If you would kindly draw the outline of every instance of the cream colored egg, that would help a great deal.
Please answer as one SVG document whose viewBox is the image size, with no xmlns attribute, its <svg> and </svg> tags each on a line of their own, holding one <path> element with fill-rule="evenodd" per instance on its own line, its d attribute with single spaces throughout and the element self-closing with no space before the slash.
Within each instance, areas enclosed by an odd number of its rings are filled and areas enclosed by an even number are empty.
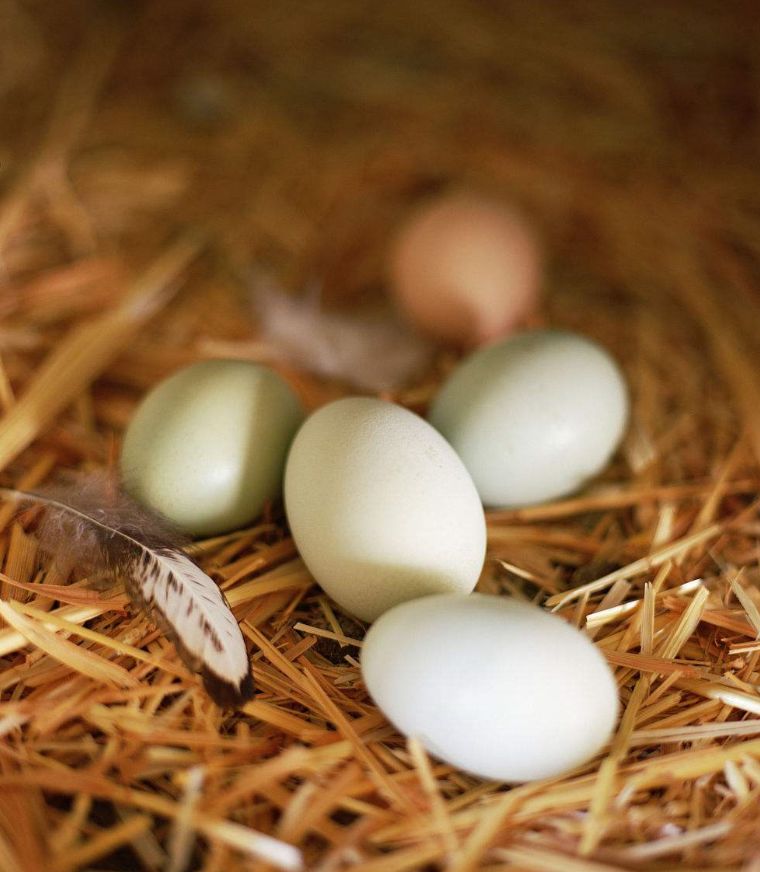
<svg viewBox="0 0 760 872">
<path fill-rule="evenodd" d="M 509 333 L 538 306 L 541 267 L 538 244 L 529 226 L 515 211 L 499 200 L 468 193 L 454 193 L 437 198 L 414 213 L 398 233 L 390 254 L 390 277 L 391 291 L 403 313 L 422 331 L 436 338 L 461 346 L 478 345 Z"/>
<path fill-rule="evenodd" d="M 322 588 L 349 612 L 369 622 L 395 604 L 427 594 L 445 591 L 468 592 L 475 588 L 483 563 L 486 543 L 484 515 L 473 481 L 450 446 L 425 420 L 398 405 L 369 398 L 347 398 L 323 406 L 306 421 L 295 438 L 286 465 L 284 493 L 287 515 L 296 545 L 307 566 Z"/>
<path fill-rule="evenodd" d="M 486 779 L 515 782 L 553 777 L 584 763 L 600 751 L 609 738 L 618 714 L 617 686 L 604 658 L 587 637 L 560 618 L 531 605 L 506 598 L 474 594 L 468 597 L 455 595 L 431 596 L 402 604 L 385 613 L 369 630 L 362 647 L 361 666 L 365 683 L 376 704 L 405 736 L 416 736 L 433 755 L 450 764 Z"/>
<path fill-rule="evenodd" d="M 604 468 L 623 436 L 628 416 L 628 392 L 621 370 L 606 350 L 581 335 L 556 331 L 534 331 L 476 351 L 453 371 L 430 406 L 429 419 L 454 447 L 473 478 L 484 503 L 488 506 L 521 506 L 553 499 L 573 492 Z"/>
<path fill-rule="evenodd" d="M 121 468 L 126 488 L 136 499 L 160 513 L 190 534 L 211 535 L 244 526 L 258 516 L 266 501 L 280 495 L 284 463 L 293 436 L 304 415 L 296 395 L 274 371 L 256 364 L 237 360 L 209 360 L 184 368 L 156 386 L 142 401 L 126 431 L 121 457 Z"/>
</svg>

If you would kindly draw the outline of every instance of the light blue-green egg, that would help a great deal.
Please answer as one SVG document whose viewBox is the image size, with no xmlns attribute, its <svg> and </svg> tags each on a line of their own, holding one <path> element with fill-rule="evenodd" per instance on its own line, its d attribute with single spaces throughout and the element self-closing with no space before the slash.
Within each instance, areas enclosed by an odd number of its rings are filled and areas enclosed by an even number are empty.
<svg viewBox="0 0 760 872">
<path fill-rule="evenodd" d="M 294 393 L 276 373 L 261 365 L 239 360 L 209 360 L 184 368 L 156 386 L 142 401 L 126 431 L 121 457 L 121 469 L 126 489 L 137 500 L 161 514 L 191 535 L 211 535 L 235 529 L 250 523 L 259 515 L 266 501 L 277 497 L 281 491 L 284 465 L 290 443 L 303 418 L 303 410 Z"/>
<path fill-rule="evenodd" d="M 479 349 L 457 367 L 432 402 L 428 418 L 456 450 L 473 479 L 484 505 L 495 507 L 516 507 L 545 502 L 574 492 L 605 467 L 624 435 L 629 413 L 628 391 L 622 372 L 608 351 L 583 335 L 553 330 L 538 330 L 517 335 L 499 343 Z"/>
</svg>

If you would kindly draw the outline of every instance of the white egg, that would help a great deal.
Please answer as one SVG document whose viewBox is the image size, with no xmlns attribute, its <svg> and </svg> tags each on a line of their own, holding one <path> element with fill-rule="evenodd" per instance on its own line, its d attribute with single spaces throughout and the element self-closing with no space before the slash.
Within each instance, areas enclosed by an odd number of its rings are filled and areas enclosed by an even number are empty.
<svg viewBox="0 0 760 872">
<path fill-rule="evenodd" d="M 370 629 L 362 645 L 361 666 L 366 687 L 377 705 L 405 736 L 416 736 L 431 753 L 442 760 L 483 778 L 516 783 L 555 776 L 588 760 L 604 746 L 614 726 L 618 710 L 617 686 L 604 658 L 587 637 L 560 618 L 531 605 L 506 598 L 474 594 L 470 596 L 436 595 L 405 603 L 385 613 Z"/>
<path fill-rule="evenodd" d="M 211 535 L 244 526 L 258 516 L 267 500 L 277 497 L 281 491 L 284 462 L 293 436 L 304 415 L 296 395 L 274 371 L 256 364 L 237 360 L 209 360 L 186 367 L 157 385 L 141 402 L 125 434 L 120 464 L 126 487 L 136 499 L 160 513 L 190 534 Z"/>
<path fill-rule="evenodd" d="M 623 437 L 628 417 L 628 392 L 622 373 L 608 353 L 593 341 L 575 334 L 556 331 L 534 331 L 476 351 L 455 370 L 439 392 L 430 409 L 429 419 L 454 447 L 473 478 L 485 506 L 521 506 L 545 501 L 571 493 L 604 468 Z"/>
<path fill-rule="evenodd" d="M 345 398 L 326 405 L 307 419 L 293 442 L 286 466 L 284 494 L 287 514 L 294 540 L 310 572 L 327 593 L 351 613 L 369 622 L 396 603 L 424 595 L 447 591 L 470 592 L 476 584 L 484 561 L 486 538 L 483 508 L 470 476 L 448 443 L 425 420 L 398 405 L 371 398 Z"/>
</svg>

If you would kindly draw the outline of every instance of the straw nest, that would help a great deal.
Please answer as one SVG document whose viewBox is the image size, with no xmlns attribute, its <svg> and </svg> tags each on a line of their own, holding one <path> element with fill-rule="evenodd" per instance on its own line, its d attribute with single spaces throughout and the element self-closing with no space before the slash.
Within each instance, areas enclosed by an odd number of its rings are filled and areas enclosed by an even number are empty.
<svg viewBox="0 0 760 872">
<path fill-rule="evenodd" d="M 759 302 L 760 202 L 756 157 L 760 133 L 756 18 L 740 4 L 481 3 L 447 2 L 212 3 L 110 4 L 71 0 L 47 5 L 5 1 L 0 19 L 1 192 L 0 484 L 30 489 L 65 469 L 109 466 L 134 405 L 149 387 L 182 364 L 213 355 L 268 359 L 250 311 L 249 286 L 254 266 L 295 291 L 318 279 L 328 299 L 346 304 L 382 290 L 384 245 L 398 218 L 419 195 L 461 181 L 507 194 L 536 220 L 548 254 L 546 323 L 582 330 L 611 349 L 625 367 L 634 396 L 634 418 L 624 446 L 603 477 L 574 499 L 489 516 L 489 556 L 479 589 L 540 602 L 589 632 L 616 671 L 624 712 L 611 744 L 585 767 L 558 779 L 515 787 L 480 782 L 436 761 L 392 729 L 367 696 L 356 664 L 362 631 L 322 595 L 300 563 L 277 506 L 252 528 L 196 544 L 197 557 L 223 587 L 250 643 L 260 695 L 241 712 L 219 713 L 155 627 L 129 607 L 122 588 L 95 589 L 76 573 L 63 579 L 37 547 L 37 514 L 0 507 L 2 584 L 0 743 L 0 866 L 5 872 L 289 868 L 383 872 L 422 869 L 594 872 L 679 869 L 760 869 L 760 601 L 758 561 L 760 459 Z M 428 377 L 391 398 L 421 411 L 454 356 L 442 350 Z M 348 389 L 284 368 L 311 408 Z"/>
</svg>

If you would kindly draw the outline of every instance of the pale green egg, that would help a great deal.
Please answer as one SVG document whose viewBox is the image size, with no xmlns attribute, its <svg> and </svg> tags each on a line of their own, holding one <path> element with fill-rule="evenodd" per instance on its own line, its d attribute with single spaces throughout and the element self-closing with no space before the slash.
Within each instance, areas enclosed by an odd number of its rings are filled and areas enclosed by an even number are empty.
<svg viewBox="0 0 760 872">
<path fill-rule="evenodd" d="M 235 360 L 209 360 L 184 368 L 156 386 L 142 401 L 126 431 L 121 457 L 121 469 L 126 489 L 138 501 L 160 513 L 191 535 L 211 535 L 245 526 L 258 516 L 267 500 L 280 496 L 284 465 L 290 443 L 304 416 L 301 404 L 286 383 L 272 370 L 254 363 Z"/>
</svg>

